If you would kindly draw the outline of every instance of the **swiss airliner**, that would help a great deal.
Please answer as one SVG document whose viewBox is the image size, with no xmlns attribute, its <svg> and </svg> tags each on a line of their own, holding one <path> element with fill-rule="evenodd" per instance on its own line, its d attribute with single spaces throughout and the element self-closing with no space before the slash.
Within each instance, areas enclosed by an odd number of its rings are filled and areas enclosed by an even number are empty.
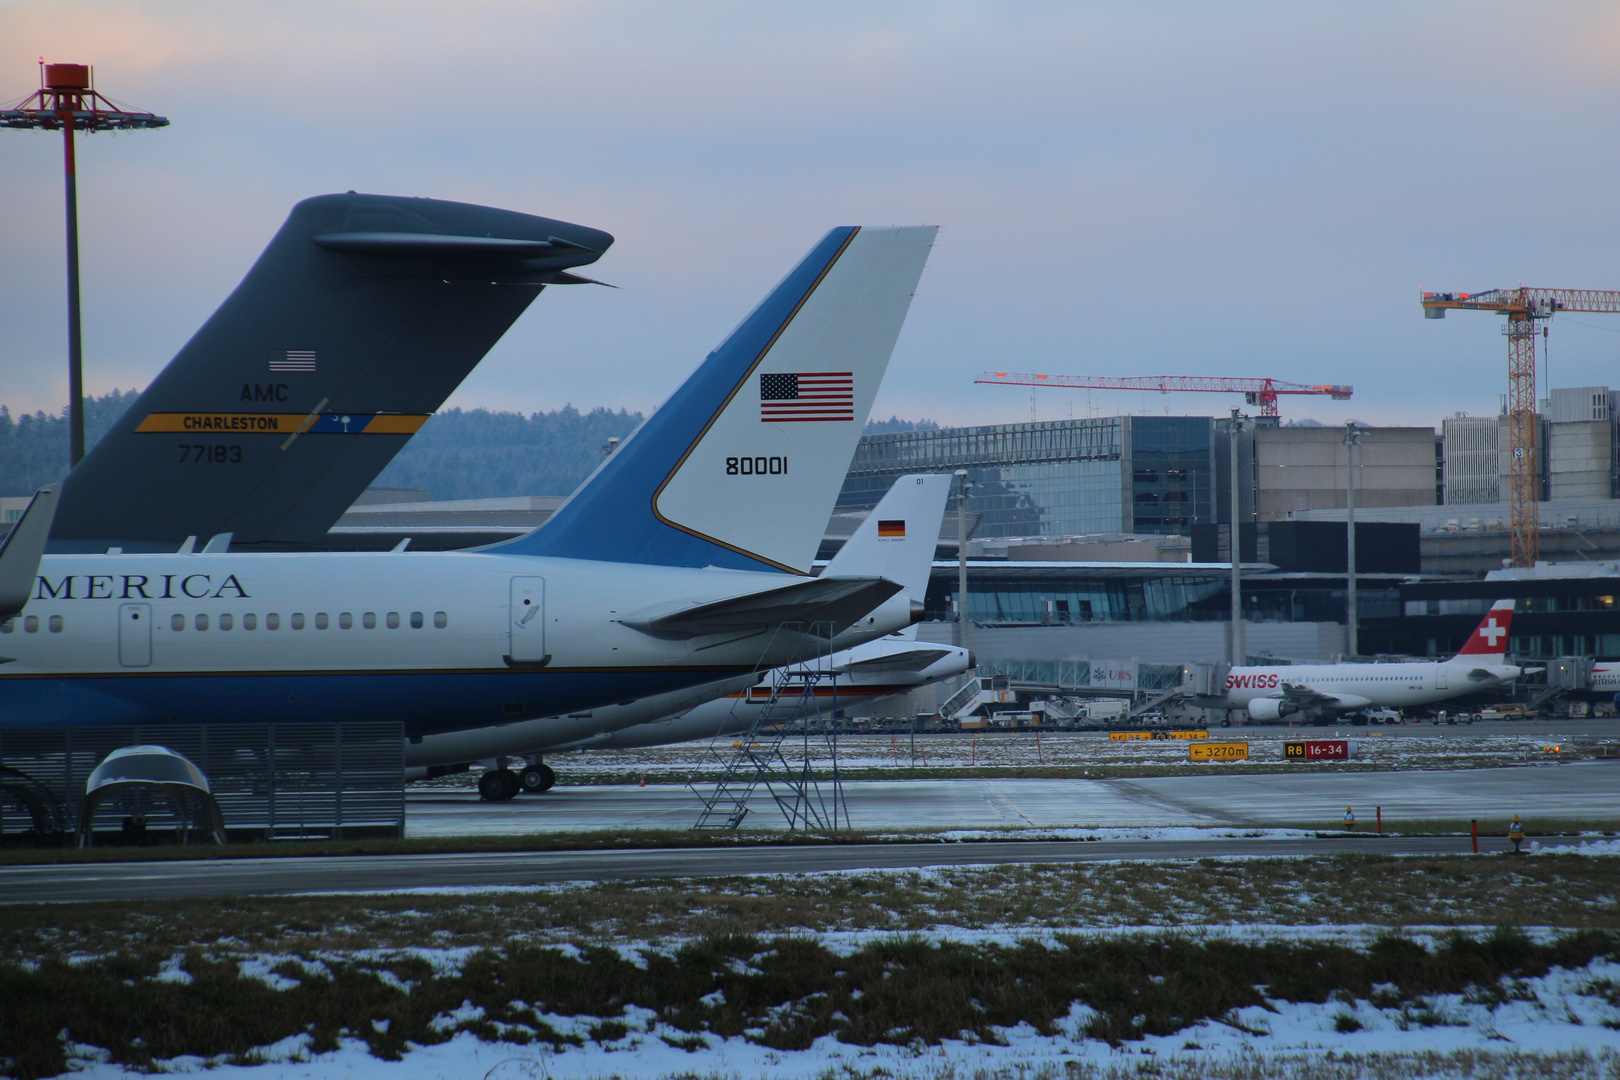
<svg viewBox="0 0 1620 1080">
<path fill-rule="evenodd" d="M 1522 674 L 1521 667 L 1504 662 L 1514 602 L 1506 600 L 1496 602 L 1456 656 L 1446 660 L 1421 662 L 1231 667 L 1223 697 L 1198 702 L 1212 708 L 1244 709 L 1254 721 L 1276 721 L 1295 717 L 1312 720 L 1373 707 L 1403 707 L 1425 705 L 1511 682 Z"/>
<path fill-rule="evenodd" d="M 227 535 L 171 555 L 123 553 L 42 556 L 27 604 L 0 608 L 0 723 L 37 725 L 334 721 L 363 717 L 399 718 L 411 737 L 586 710 L 762 671 L 796 658 L 815 624 L 831 624 L 833 649 L 879 638 L 919 618 L 921 608 L 885 577 L 809 577 L 812 560 L 930 249 L 934 228 L 844 228 L 832 230 L 699 368 L 540 529 L 517 540 L 477 551 L 445 553 L 231 553 Z M 243 413 L 197 418 L 285 448 L 294 441 Z M 391 234 L 379 231 L 349 245 L 348 255 L 389 273 Z M 136 430 L 156 441 L 177 444 L 189 437 L 166 422 Z M 23 545 L 0 550 L 0 582 L 15 574 Z"/>
</svg>

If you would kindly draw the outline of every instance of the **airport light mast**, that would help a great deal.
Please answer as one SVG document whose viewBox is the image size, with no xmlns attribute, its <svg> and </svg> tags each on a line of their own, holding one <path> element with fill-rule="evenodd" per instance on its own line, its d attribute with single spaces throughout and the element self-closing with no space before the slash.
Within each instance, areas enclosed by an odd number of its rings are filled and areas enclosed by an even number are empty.
<svg viewBox="0 0 1620 1080">
<path fill-rule="evenodd" d="M 1539 555 L 1539 500 L 1540 476 L 1535 369 L 1535 336 L 1539 329 L 1545 338 L 1547 321 L 1558 311 L 1620 313 L 1620 291 L 1530 288 L 1521 286 L 1475 293 L 1422 293 L 1421 303 L 1425 318 L 1441 319 L 1449 309 L 1495 312 L 1507 316 L 1501 333 L 1508 338 L 1508 405 L 1510 497 L 1513 567 L 1534 567 Z"/>
<path fill-rule="evenodd" d="M 1204 377 L 1188 376 L 1103 377 L 995 372 L 985 371 L 975 384 L 1120 390 L 1146 390 L 1162 392 L 1244 393 L 1246 404 L 1259 407 L 1261 416 L 1280 416 L 1278 398 L 1282 395 L 1305 395 L 1328 396 L 1334 400 L 1349 400 L 1354 393 L 1351 385 L 1306 385 L 1269 378 Z"/>
<path fill-rule="evenodd" d="M 169 119 L 154 114 L 129 110 L 99 94 L 94 87 L 93 67 L 81 64 L 47 63 L 40 59 L 40 88 L 11 108 L 0 109 L 0 127 L 64 132 L 64 155 L 69 343 L 69 383 L 70 465 L 77 465 L 85 451 L 76 179 L 75 131 L 91 132 L 137 130 L 168 126 Z"/>
</svg>

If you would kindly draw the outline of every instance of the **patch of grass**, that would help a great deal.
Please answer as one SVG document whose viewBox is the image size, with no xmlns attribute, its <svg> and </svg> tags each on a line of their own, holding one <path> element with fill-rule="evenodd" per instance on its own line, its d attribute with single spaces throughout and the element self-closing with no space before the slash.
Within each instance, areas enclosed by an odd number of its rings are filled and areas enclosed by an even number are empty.
<svg viewBox="0 0 1620 1080">
<path fill-rule="evenodd" d="M 1476 926 L 1486 921 L 1580 929 L 1620 928 L 1620 859 L 1565 855 L 1520 859 L 1345 855 L 1317 858 L 983 866 L 818 875 L 777 875 L 648 882 L 608 881 L 462 895 L 400 894 L 256 897 L 7 905 L 0 923 L 0 961 L 26 965 L 90 955 L 134 957 L 150 968 L 200 942 L 211 942 L 210 955 L 339 955 L 361 949 L 473 949 L 501 947 L 515 938 L 537 944 L 577 941 L 676 941 L 732 933 L 763 934 L 926 931 L 943 925 L 970 929 L 1058 931 L 1081 927 L 1173 927 L 1228 923 L 1234 911 L 1257 923 L 1287 925 Z"/>
<path fill-rule="evenodd" d="M 1547 973 L 1554 966 L 1576 969 L 1620 955 L 1620 933 L 1583 930 L 1543 944 L 1506 928 L 1479 939 L 1457 934 L 1432 949 L 1401 937 L 1386 936 L 1364 949 L 1312 941 L 1247 942 L 1142 936 L 1107 939 L 1060 934 L 1056 940 L 977 945 L 900 937 L 877 940 L 843 956 L 803 937 L 712 936 L 666 951 L 643 950 L 637 963 L 602 945 L 564 949 L 517 942 L 474 952 L 455 970 L 439 970 L 422 957 L 324 958 L 320 972 L 302 971 L 292 987 L 279 990 L 193 948 L 182 959 L 189 981 L 161 980 L 150 956 L 113 956 L 75 964 L 54 960 L 33 969 L 0 965 L 0 1056 L 19 1080 L 58 1075 L 68 1066 L 59 1034 L 107 1050 L 113 1063 L 140 1070 L 177 1055 L 248 1055 L 255 1048 L 303 1034 L 315 1054 L 331 1050 L 345 1037 L 363 1040 L 377 1058 L 396 1061 L 409 1044 L 434 1045 L 465 1031 L 487 1041 L 548 1044 L 554 1052 L 584 1041 L 556 1031 L 541 1014 L 612 1018 L 636 1006 L 659 1017 L 658 1038 L 684 1050 L 704 1049 L 710 1036 L 741 1038 L 778 1050 L 802 1050 L 827 1035 L 855 1046 L 937 1044 L 968 1034 L 974 1041 L 998 1043 L 1001 1030 L 1024 1023 L 1051 1037 L 1077 1002 L 1093 1011 L 1083 1034 L 1115 1045 L 1168 1035 L 1272 1001 L 1324 1004 L 1333 998 L 1367 999 L 1378 986 L 1416 1025 L 1446 1024 L 1429 1003 L 1433 996 Z"/>
<path fill-rule="evenodd" d="M 1364 1025 L 1353 1014 L 1341 1012 L 1334 1017 L 1334 1031 L 1343 1034 L 1353 1033 L 1362 1029 Z"/>
</svg>

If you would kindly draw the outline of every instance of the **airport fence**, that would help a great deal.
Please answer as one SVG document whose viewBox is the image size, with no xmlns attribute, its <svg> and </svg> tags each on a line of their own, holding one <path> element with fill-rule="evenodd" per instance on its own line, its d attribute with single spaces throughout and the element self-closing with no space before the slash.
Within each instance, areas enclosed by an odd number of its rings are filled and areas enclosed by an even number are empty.
<svg viewBox="0 0 1620 1080">
<path fill-rule="evenodd" d="M 252 840 L 305 836 L 334 838 L 404 834 L 403 724 L 384 721 L 328 723 L 88 726 L 68 728 L 0 727 L 0 760 L 7 769 L 0 788 L 0 838 L 14 839 L 34 829 L 39 803 L 54 800 L 54 810 L 69 831 L 74 827 L 90 773 L 112 750 L 135 745 L 160 745 L 187 757 L 204 772 L 223 815 L 229 840 Z M 94 835 L 157 834 L 177 829 L 180 822 L 168 800 L 156 790 L 130 790 L 106 801 L 97 811 L 91 830 Z"/>
</svg>

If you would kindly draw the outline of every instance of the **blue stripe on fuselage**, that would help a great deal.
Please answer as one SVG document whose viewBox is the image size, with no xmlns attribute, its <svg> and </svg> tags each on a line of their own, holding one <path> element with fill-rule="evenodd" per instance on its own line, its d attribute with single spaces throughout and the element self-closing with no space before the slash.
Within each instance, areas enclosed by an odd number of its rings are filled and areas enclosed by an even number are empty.
<svg viewBox="0 0 1620 1080">
<path fill-rule="evenodd" d="M 401 720 L 412 737 L 561 714 L 651 696 L 729 677 L 734 671 L 669 671 L 549 672 L 535 671 L 224 675 L 204 674 L 0 679 L 0 725 L 11 727 L 61 727 L 168 723 L 266 723 Z M 506 706 L 521 701 L 522 710 L 508 713 Z"/>
</svg>

